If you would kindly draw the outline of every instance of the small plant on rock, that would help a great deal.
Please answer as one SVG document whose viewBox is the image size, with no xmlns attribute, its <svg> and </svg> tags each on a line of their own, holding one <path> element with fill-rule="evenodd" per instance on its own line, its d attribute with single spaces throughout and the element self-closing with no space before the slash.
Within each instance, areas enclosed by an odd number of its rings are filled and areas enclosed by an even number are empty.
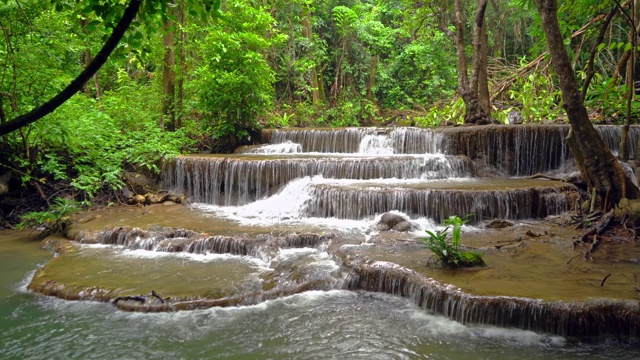
<svg viewBox="0 0 640 360">
<path fill-rule="evenodd" d="M 31 212 L 26 214 L 21 217 L 21 222 L 16 226 L 20 230 L 28 228 L 41 230 L 40 237 L 45 237 L 51 235 L 63 233 L 67 226 L 71 224 L 70 214 L 71 215 L 80 209 L 77 202 L 73 200 L 69 200 L 58 197 L 53 200 L 53 203 L 48 210 L 39 212 Z"/>
<path fill-rule="evenodd" d="M 428 238 L 420 238 L 418 241 L 426 245 L 435 255 L 444 266 L 455 268 L 465 267 L 486 266 L 481 254 L 477 252 L 467 251 L 463 250 L 461 246 L 461 228 L 469 220 L 465 220 L 456 215 L 454 215 L 443 221 L 444 229 L 434 232 L 427 230 Z M 449 229 L 452 229 L 452 239 L 450 242 L 447 238 Z"/>
</svg>

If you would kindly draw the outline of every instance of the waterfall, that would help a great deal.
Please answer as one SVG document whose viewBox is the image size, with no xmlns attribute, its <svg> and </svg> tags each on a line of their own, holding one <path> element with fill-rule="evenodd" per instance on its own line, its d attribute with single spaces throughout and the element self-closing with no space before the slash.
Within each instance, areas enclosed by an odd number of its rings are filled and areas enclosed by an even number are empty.
<svg viewBox="0 0 640 360">
<path fill-rule="evenodd" d="M 533 299 L 503 296 L 492 297 L 470 295 L 453 286 L 440 283 L 414 271 L 391 263 L 378 261 L 370 263 L 351 263 L 346 265 L 355 271 L 347 285 L 350 289 L 383 292 L 412 299 L 415 304 L 432 313 L 439 314 L 465 324 L 482 324 L 576 337 L 599 336 L 608 334 L 626 337 L 640 337 L 640 305 L 637 301 L 595 300 L 580 302 L 545 301 Z"/>
<path fill-rule="evenodd" d="M 352 184 L 338 186 L 323 184 L 312 186 L 311 200 L 306 203 L 305 212 L 307 216 L 324 218 L 331 217 L 346 219 L 355 219 L 370 218 L 376 215 L 394 210 L 409 214 L 414 217 L 426 217 L 438 222 L 452 215 L 471 215 L 471 219 L 478 221 L 489 219 L 524 219 L 558 214 L 567 210 L 567 202 L 563 191 L 571 190 L 571 186 L 559 187 L 532 187 L 495 190 L 483 190 L 463 189 L 471 183 L 452 184 L 450 189 L 428 189 L 416 188 L 411 184 L 391 183 L 384 185 L 359 186 Z"/>
</svg>

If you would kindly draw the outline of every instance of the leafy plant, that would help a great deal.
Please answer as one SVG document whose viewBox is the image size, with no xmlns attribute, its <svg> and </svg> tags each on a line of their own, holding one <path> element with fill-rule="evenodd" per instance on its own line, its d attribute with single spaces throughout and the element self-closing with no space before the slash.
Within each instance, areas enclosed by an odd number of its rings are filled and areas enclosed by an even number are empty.
<svg viewBox="0 0 640 360">
<path fill-rule="evenodd" d="M 418 241 L 426 245 L 435 255 L 444 266 L 455 268 L 464 267 L 485 266 L 485 263 L 480 253 L 469 251 L 464 251 L 461 246 L 461 232 L 462 226 L 469 220 L 465 220 L 456 215 L 453 215 L 443 221 L 444 229 L 435 232 L 425 230 L 429 236 L 428 238 L 420 238 Z M 447 238 L 449 229 L 452 230 L 452 239 L 450 242 Z"/>
<path fill-rule="evenodd" d="M 448 121 L 456 123 L 462 123 L 464 120 L 465 107 L 464 100 L 460 97 L 451 102 L 441 105 L 436 105 L 432 106 L 426 116 L 416 117 L 415 120 L 416 125 L 421 126 L 436 126 L 444 121 Z"/>
<path fill-rule="evenodd" d="M 554 120 L 560 117 L 563 113 L 561 101 L 561 92 L 554 84 L 552 80 L 547 77 L 540 74 L 532 74 L 515 86 L 514 89 L 509 91 L 509 98 L 520 103 L 522 107 L 521 114 L 525 122 L 538 122 L 542 120 Z"/>
<path fill-rule="evenodd" d="M 71 223 L 70 215 L 79 210 L 80 206 L 76 201 L 58 197 L 53 200 L 53 203 L 48 210 L 37 212 L 31 212 L 26 214 L 21 217 L 21 222 L 16 226 L 20 230 L 29 228 L 32 229 L 40 229 L 41 231 L 40 236 L 45 237 L 50 235 L 62 233 Z"/>
</svg>

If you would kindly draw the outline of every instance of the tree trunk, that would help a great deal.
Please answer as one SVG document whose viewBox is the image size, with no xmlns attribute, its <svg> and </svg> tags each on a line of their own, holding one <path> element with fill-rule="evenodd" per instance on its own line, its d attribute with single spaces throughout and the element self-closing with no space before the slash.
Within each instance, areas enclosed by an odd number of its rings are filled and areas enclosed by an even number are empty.
<svg viewBox="0 0 640 360">
<path fill-rule="evenodd" d="M 628 61 L 626 74 L 627 94 L 626 121 L 622 129 L 621 141 L 620 145 L 619 156 L 622 161 L 629 161 L 628 137 L 631 121 L 631 113 L 632 103 L 635 93 L 635 73 L 636 51 L 631 51 Z M 628 37 L 631 45 L 631 49 L 636 49 L 636 42 L 637 36 L 635 31 L 637 19 L 637 0 L 633 0 L 631 6 L 632 11 L 631 20 Z"/>
<path fill-rule="evenodd" d="M 103 47 L 87 67 L 64 89 L 47 102 L 23 115 L 18 116 L 7 122 L 0 124 L 0 137 L 28 125 L 40 119 L 55 110 L 75 94 L 82 89 L 83 85 L 98 71 L 118 44 L 136 16 L 139 10 L 142 0 L 130 0 L 129 4 L 125 10 L 121 19 L 114 29 L 112 33 L 105 43 Z"/>
<path fill-rule="evenodd" d="M 456 30 L 455 33 L 455 39 L 457 58 L 457 60 L 458 93 L 464 98 L 464 94 L 468 92 L 468 72 L 464 38 L 464 25 L 462 19 L 462 12 L 463 12 L 461 0 L 455 0 L 455 6 L 454 25 Z"/>
<path fill-rule="evenodd" d="M 622 198 L 636 199 L 640 197 L 640 191 L 624 173 L 621 166 L 598 134 L 589 119 L 564 43 L 557 17 L 557 0 L 535 0 L 542 22 L 542 27 L 546 35 L 547 43 L 552 59 L 552 63 L 557 74 L 560 88 L 562 92 L 564 105 L 571 127 L 567 140 L 570 149 L 576 160 L 581 173 L 588 185 L 589 189 L 594 189 L 600 205 L 603 210 L 608 210 L 615 206 Z"/>
<path fill-rule="evenodd" d="M 373 103 L 377 108 L 377 103 L 375 98 L 373 94 L 373 89 L 376 85 L 376 81 L 378 62 L 378 55 L 372 56 L 368 80 L 366 84 L 366 95 L 367 99 Z"/>
<path fill-rule="evenodd" d="M 176 129 L 175 118 L 175 60 L 174 47 L 175 43 L 174 34 L 174 23 L 168 16 L 167 19 L 163 24 L 163 43 L 164 55 L 162 63 L 162 102 L 163 124 L 168 130 L 173 131 Z"/>
<path fill-rule="evenodd" d="M 180 63 L 179 66 L 180 70 L 179 75 L 176 80 L 176 88 L 175 121 L 176 129 L 181 128 L 184 108 L 184 80 L 187 72 L 185 47 L 187 42 L 187 35 L 185 31 L 186 23 L 186 13 L 184 0 L 180 0 L 178 10 L 178 20 L 180 24 L 178 47 L 179 59 Z"/>
<path fill-rule="evenodd" d="M 98 76 L 97 72 L 93 74 L 94 85 L 95 87 L 95 97 L 98 101 L 101 97 L 101 93 Z M 90 49 L 86 48 L 83 54 L 83 59 L 86 68 L 90 64 L 92 59 L 92 55 Z M 81 19 L 81 27 L 86 30 L 85 28 L 88 24 L 88 19 L 85 18 Z M 85 93 L 89 96 L 93 95 L 89 87 L 85 87 Z"/>
<path fill-rule="evenodd" d="M 485 14 L 488 3 L 488 0 L 479 0 L 474 24 L 472 66 L 470 79 L 469 80 L 466 58 L 462 17 L 462 7 L 461 0 L 455 0 L 455 17 L 454 22 L 456 29 L 456 43 L 458 66 L 458 90 L 465 103 L 465 123 L 484 124 L 489 123 L 490 111 L 490 101 L 488 89 L 488 83 L 486 66 L 487 62 L 487 54 Z"/>
<path fill-rule="evenodd" d="M 487 28 L 486 23 L 481 29 L 481 39 L 478 70 L 478 87 L 479 105 L 483 112 L 490 118 L 491 110 L 491 105 L 488 78 L 488 41 Z"/>
<path fill-rule="evenodd" d="M 317 65 L 310 69 L 311 72 L 312 99 L 313 103 L 323 102 L 326 100 L 324 96 L 324 91 L 321 92 L 320 80 L 318 74 Z M 311 22 L 311 16 L 310 11 L 307 6 L 305 10 L 306 14 L 302 19 L 303 30 L 303 34 L 312 44 L 313 40 L 313 34 Z"/>
</svg>

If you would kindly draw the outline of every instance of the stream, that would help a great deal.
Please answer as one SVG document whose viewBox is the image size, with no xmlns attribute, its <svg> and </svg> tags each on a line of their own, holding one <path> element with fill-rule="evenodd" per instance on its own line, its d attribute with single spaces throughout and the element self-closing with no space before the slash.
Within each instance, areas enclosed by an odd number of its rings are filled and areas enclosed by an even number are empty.
<svg viewBox="0 0 640 360">
<path fill-rule="evenodd" d="M 639 305 L 634 287 L 640 250 L 636 241 L 601 245 L 589 260 L 575 259 L 583 252 L 573 244 L 581 232 L 567 225 L 567 212 L 577 200 L 577 190 L 572 184 L 524 177 L 542 172 L 563 176 L 575 168 L 564 141 L 566 126 L 522 126 L 439 129 L 388 128 L 268 130 L 262 133 L 264 143 L 231 155 L 188 155 L 179 157 L 163 166 L 163 188 L 190 198 L 188 206 L 167 203 L 147 206 L 113 207 L 76 215 L 67 239 L 52 236 L 42 243 L 30 239 L 28 233 L 0 231 L 0 357 L 10 359 L 124 358 L 193 359 L 468 359 L 640 359 Z M 470 221 L 462 230 L 463 245 L 482 252 L 489 267 L 454 272 L 435 266 L 427 250 L 416 241 L 428 231 L 442 230 L 441 221 L 452 215 L 467 216 Z M 619 128 L 600 127 L 600 133 L 613 149 L 619 136 Z M 511 222 L 505 229 L 494 229 L 489 225 L 494 218 Z M 403 227 L 383 221 L 383 214 L 403 222 Z M 631 131 L 633 143 L 640 137 L 639 128 Z"/>
</svg>

